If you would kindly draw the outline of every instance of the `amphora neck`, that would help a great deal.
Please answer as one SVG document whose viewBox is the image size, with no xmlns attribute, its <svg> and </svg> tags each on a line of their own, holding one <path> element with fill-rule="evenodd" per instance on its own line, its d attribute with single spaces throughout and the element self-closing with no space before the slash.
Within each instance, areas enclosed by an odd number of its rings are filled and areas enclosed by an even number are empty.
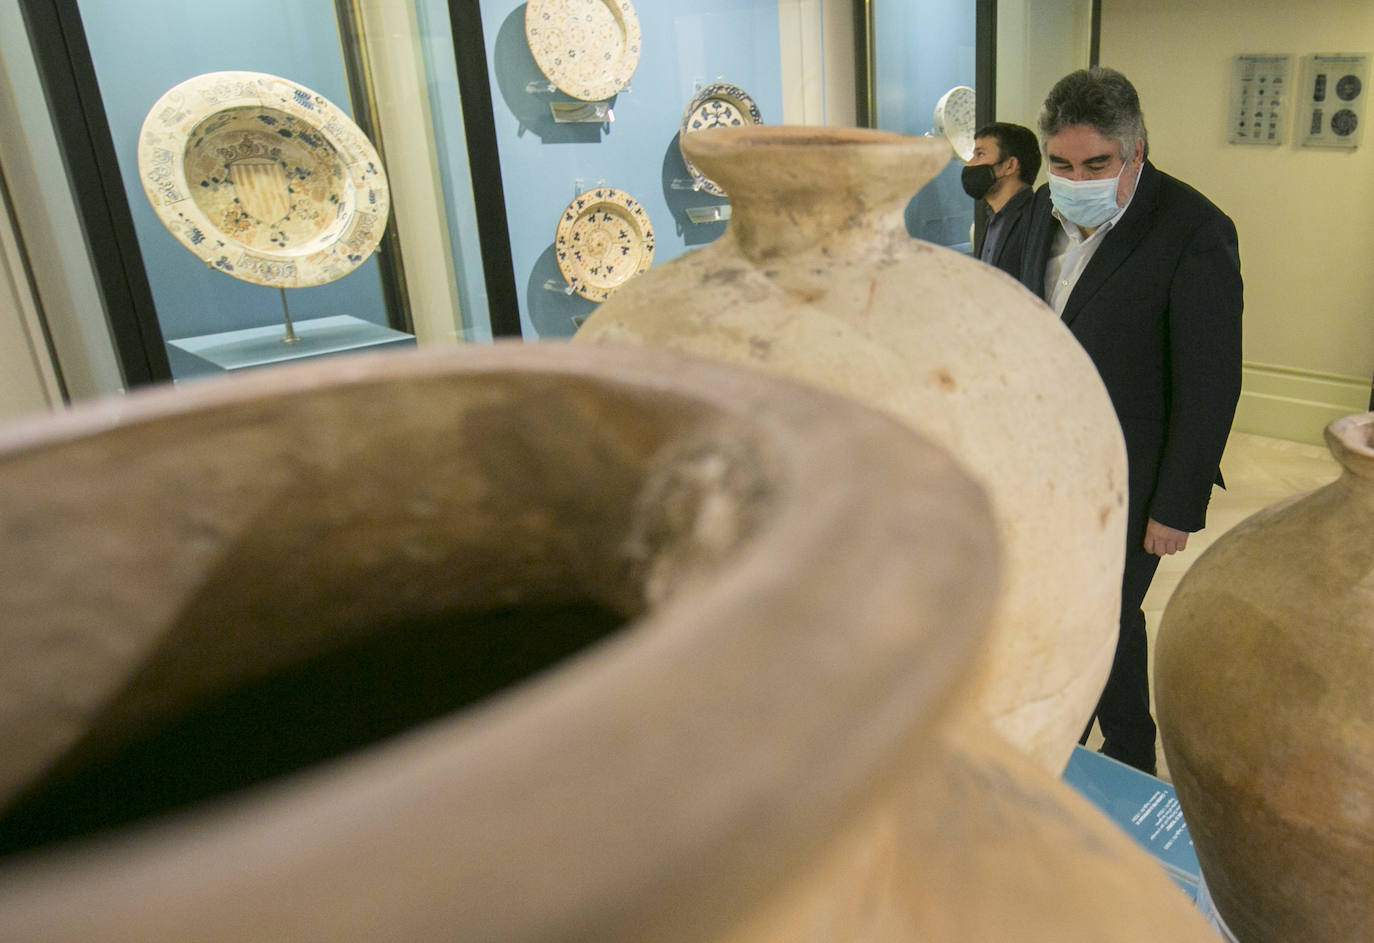
<svg viewBox="0 0 1374 943">
<path fill-rule="evenodd" d="M 1331 422 L 1325 429 L 1325 440 L 1330 451 L 1343 468 L 1347 477 L 1358 482 L 1374 502 L 1374 411 L 1345 417 Z"/>
<path fill-rule="evenodd" d="M 783 126 L 754 126 L 745 128 L 711 129 L 686 134 L 682 146 L 694 164 L 728 193 L 733 208 L 728 230 L 747 259 L 758 262 L 848 242 L 906 238 L 904 210 L 912 195 L 936 175 L 953 154 L 944 138 L 919 138 L 866 129 Z"/>
</svg>

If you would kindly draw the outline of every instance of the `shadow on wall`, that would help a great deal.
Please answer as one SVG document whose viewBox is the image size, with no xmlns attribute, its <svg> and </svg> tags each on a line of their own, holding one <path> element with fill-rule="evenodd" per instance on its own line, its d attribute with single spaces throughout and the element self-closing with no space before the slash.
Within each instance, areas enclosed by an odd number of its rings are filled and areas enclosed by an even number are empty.
<svg viewBox="0 0 1374 943">
<path fill-rule="evenodd" d="M 662 163 L 661 181 L 664 198 L 674 218 L 677 233 L 687 246 L 697 246 L 712 242 L 724 232 L 726 223 L 722 221 L 693 223 L 687 212 L 688 208 L 705 208 L 730 205 L 727 198 L 715 196 L 704 191 L 691 189 L 692 177 L 687 169 L 680 150 L 678 134 L 674 134 L 665 151 Z"/>
<path fill-rule="evenodd" d="M 535 61 L 527 43 L 524 24 L 526 4 L 520 4 L 503 22 L 498 32 L 494 49 L 494 70 L 502 99 L 519 123 L 518 136 L 530 130 L 545 144 L 572 143 L 595 143 L 611 131 L 611 125 L 602 123 L 559 123 L 554 120 L 550 108 L 552 102 L 578 102 L 563 92 L 528 91 L 532 82 L 547 86 L 548 80 Z M 613 109 L 615 101 L 614 96 L 609 102 Z"/>
<path fill-rule="evenodd" d="M 533 267 L 525 289 L 530 320 L 540 339 L 553 339 L 571 337 L 584 319 L 597 309 L 598 303 L 565 291 L 566 281 L 559 269 L 554 246 L 550 244 L 543 252 Z M 551 284 L 556 288 L 545 287 Z"/>
</svg>

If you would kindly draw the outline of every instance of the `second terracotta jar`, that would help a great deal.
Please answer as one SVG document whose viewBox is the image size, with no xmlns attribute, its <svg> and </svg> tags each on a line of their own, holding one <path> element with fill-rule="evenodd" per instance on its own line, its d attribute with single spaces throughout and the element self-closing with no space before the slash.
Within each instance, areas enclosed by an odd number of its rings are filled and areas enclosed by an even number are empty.
<svg viewBox="0 0 1374 943">
<path fill-rule="evenodd" d="M 1188 570 L 1163 615 L 1156 658 L 1161 739 L 1212 898 L 1227 924 L 1244 943 L 1275 943 L 1298 940 L 1326 943 L 1368 940 L 1374 923 L 1374 585 L 1374 412 L 1335 421 L 1326 430 L 1327 443 L 1344 470 L 1339 479 L 1309 495 L 1262 510 L 1226 533 Z"/>
</svg>

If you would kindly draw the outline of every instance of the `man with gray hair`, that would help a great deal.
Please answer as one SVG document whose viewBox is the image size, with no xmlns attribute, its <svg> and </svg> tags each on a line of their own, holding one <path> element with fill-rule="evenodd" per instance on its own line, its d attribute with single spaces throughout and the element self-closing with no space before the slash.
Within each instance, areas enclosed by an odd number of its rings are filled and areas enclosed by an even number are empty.
<svg viewBox="0 0 1374 943">
<path fill-rule="evenodd" d="M 1105 739 L 1102 752 L 1152 774 L 1156 767 L 1156 729 L 1149 707 L 1147 638 L 1142 603 L 1161 556 L 1185 549 L 1189 533 L 1202 529 L 1213 483 L 1221 484 L 1220 463 L 1240 391 L 1242 290 L 1236 229 L 1231 220 L 1194 188 L 1156 169 L 1150 161 L 1144 120 L 1136 88 L 1117 70 L 1096 68 L 1074 72 L 1057 82 L 1044 102 L 1039 129 L 1050 178 L 1034 197 L 1020 280 L 1050 305 L 1090 355 L 1112 399 L 1127 447 L 1129 508 L 1120 628 L 1115 659 L 1095 715 Z M 1052 552 L 1055 535 L 1047 535 L 1047 550 Z"/>
</svg>

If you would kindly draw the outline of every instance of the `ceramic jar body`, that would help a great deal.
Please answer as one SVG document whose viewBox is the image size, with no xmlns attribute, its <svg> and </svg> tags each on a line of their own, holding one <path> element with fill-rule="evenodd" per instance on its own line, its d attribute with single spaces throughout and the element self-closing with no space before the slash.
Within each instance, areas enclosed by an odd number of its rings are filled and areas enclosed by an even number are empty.
<svg viewBox="0 0 1374 943">
<path fill-rule="evenodd" d="M 111 401 L 0 439 L 0 811 L 0 939 L 88 940 L 697 940 L 746 913 L 762 892 L 823 847 L 930 731 L 974 660 L 998 575 L 993 527 L 980 491 L 947 456 L 884 415 L 752 372 L 663 352 L 504 345 L 445 355 L 346 358 Z M 375 734 L 376 715 L 413 698 L 422 702 L 409 724 Z M 479 675 L 506 679 L 469 698 L 451 698 Z M 337 753 L 318 754 L 349 725 L 360 729 Z M 287 742 L 286 769 L 256 769 Z M 148 793 L 170 794 L 159 808 L 138 807 Z M 846 620 L 840 665 L 833 624 Z M 573 618 L 589 606 L 612 619 Z"/>
<path fill-rule="evenodd" d="M 620 617 L 519 683 L 347 752 L 175 811 L 0 859 L 0 939 L 53 941 L 560 940 L 747 943 L 812 940 L 1074 943 L 1207 943 L 1209 931 L 1153 862 L 1062 783 L 978 725 L 944 723 L 951 700 L 985 639 L 999 557 L 986 499 L 949 457 L 874 410 L 754 372 L 658 352 L 518 345 L 440 356 L 417 352 L 329 362 L 129 397 L 0 438 L 0 743 L 0 842 L 13 837 L 15 797 L 76 761 L 92 764 L 227 689 L 237 690 L 343 653 L 362 663 L 354 682 L 393 670 L 414 618 L 459 617 L 422 641 L 362 719 L 432 679 L 444 691 L 492 667 L 449 650 L 462 634 L 492 635 L 494 660 L 540 654 L 536 635 L 567 641 L 569 604 L 586 600 Z M 359 690 L 298 688 L 249 742 L 249 760 L 296 722 L 310 748 L 341 725 Z M 172 756 L 149 777 L 175 779 L 186 757 Z M 466 619 L 516 609 L 542 619 Z"/>
<path fill-rule="evenodd" d="M 1212 897 L 1231 930 L 1245 943 L 1276 943 L 1300 939 L 1317 943 L 1366 940 L 1374 922 L 1374 607 L 1374 413 L 1337 421 L 1327 429 L 1327 440 L 1344 469 L 1339 480 L 1306 496 L 1262 511 L 1224 534 L 1187 572 L 1164 612 L 1156 655 L 1157 699 L 1163 747 Z"/>
<path fill-rule="evenodd" d="M 284 709 L 255 730 L 243 757 L 252 761 L 294 723 L 310 749 L 342 725 L 360 690 L 301 686 L 299 667 L 328 662 L 327 681 L 396 672 L 361 717 L 413 694 L 425 677 L 444 692 L 493 667 L 452 647 L 466 633 L 491 636 L 493 660 L 543 655 L 536 636 L 568 641 L 570 604 L 586 600 L 618 616 L 527 678 L 381 739 L 154 817 L 0 857 L 0 939 L 55 941 L 566 940 L 749 943 L 820 940 L 1071 943 L 1206 942 L 1208 930 L 1151 860 L 1063 784 L 980 727 L 943 721 L 985 635 L 999 558 L 986 499 L 947 455 L 871 409 L 756 373 L 660 352 L 515 345 L 440 356 L 420 352 L 348 359 L 128 397 L 0 437 L 0 743 L 0 839 L 11 852 L 16 799 L 78 761 L 98 767 L 129 742 L 267 676 L 293 682 Z M 417 618 L 456 617 L 420 637 L 416 660 L 395 665 Z M 150 780 L 176 779 L 185 756 L 147 770 Z M 466 619 L 516 609 L 542 618 Z M 338 654 L 363 670 L 340 675 Z M 224 739 L 205 738 L 222 764 Z"/>
<path fill-rule="evenodd" d="M 981 681 L 971 689 L 976 708 L 1001 734 L 1058 773 L 1097 701 L 1112 659 L 1117 631 L 1127 486 L 1124 446 L 1111 404 L 1090 360 L 1053 313 L 1009 277 L 973 259 L 908 237 L 902 215 L 909 197 L 949 159 L 947 143 L 850 129 L 758 128 L 694 133 L 684 143 L 696 163 L 732 195 L 732 219 L 723 237 L 625 284 L 589 318 L 574 340 L 668 346 L 779 373 L 838 392 L 894 415 L 947 447 L 990 492 L 1007 558 L 1006 582 Z"/>
</svg>

